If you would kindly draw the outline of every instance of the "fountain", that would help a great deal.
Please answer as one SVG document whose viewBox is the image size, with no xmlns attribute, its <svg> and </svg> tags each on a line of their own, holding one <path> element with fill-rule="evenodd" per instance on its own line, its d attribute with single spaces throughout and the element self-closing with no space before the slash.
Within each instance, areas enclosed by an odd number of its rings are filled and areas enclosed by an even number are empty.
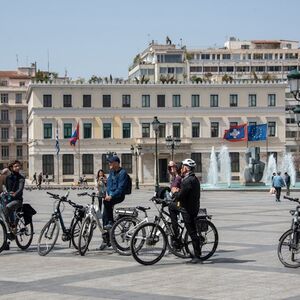
<svg viewBox="0 0 300 300">
<path fill-rule="evenodd" d="M 219 154 L 220 170 L 220 182 L 226 182 L 228 187 L 232 186 L 231 185 L 231 160 L 229 154 L 228 147 L 223 145 L 221 148 L 220 155 Z"/>
<path fill-rule="evenodd" d="M 210 160 L 209 166 L 208 177 L 207 183 L 213 186 L 216 186 L 218 181 L 218 173 L 217 160 L 214 148 L 214 146 L 213 146 L 211 151 Z"/>
<path fill-rule="evenodd" d="M 285 153 L 283 157 L 281 168 L 282 174 L 283 176 L 285 171 L 286 172 L 290 175 L 291 181 L 291 186 L 295 186 L 296 180 L 296 172 L 294 164 L 294 160 L 292 154 L 290 153 Z"/>
<path fill-rule="evenodd" d="M 270 185 L 272 184 L 272 179 L 273 173 L 277 173 L 277 166 L 275 158 L 273 154 L 272 153 L 269 157 L 267 165 L 267 168 L 264 180 L 265 184 Z"/>
</svg>

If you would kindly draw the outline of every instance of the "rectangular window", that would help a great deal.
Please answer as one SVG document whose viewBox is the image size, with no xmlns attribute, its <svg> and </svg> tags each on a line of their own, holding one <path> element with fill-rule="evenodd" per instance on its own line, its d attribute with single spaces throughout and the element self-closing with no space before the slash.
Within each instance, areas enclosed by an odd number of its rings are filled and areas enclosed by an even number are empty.
<svg viewBox="0 0 300 300">
<path fill-rule="evenodd" d="M 250 125 L 248 126 L 253 125 L 255 125 L 256 127 L 257 123 L 258 122 L 252 121 L 247 123 Z"/>
<path fill-rule="evenodd" d="M 65 139 L 70 138 L 71 138 L 72 132 L 72 123 L 65 123 L 64 126 L 64 137 Z"/>
<path fill-rule="evenodd" d="M 51 139 L 52 137 L 52 124 L 50 123 L 44 123 L 44 139 Z"/>
<path fill-rule="evenodd" d="M 172 103 L 173 107 L 180 107 L 181 105 L 181 99 L 180 95 L 173 95 L 172 98 Z"/>
<path fill-rule="evenodd" d="M 43 174 L 49 173 L 47 174 L 49 175 L 54 175 L 54 155 L 42 155 L 42 166 Z"/>
<path fill-rule="evenodd" d="M 1 152 L 3 161 L 4 160 L 8 160 L 9 158 L 9 146 L 1 146 Z"/>
<path fill-rule="evenodd" d="M 149 138 L 150 136 L 150 123 L 142 123 L 142 137 L 145 138 Z"/>
<path fill-rule="evenodd" d="M 256 107 L 256 94 L 249 94 L 248 99 L 249 108 L 250 107 Z"/>
<path fill-rule="evenodd" d="M 275 137 L 276 135 L 276 122 L 275 122 L 271 121 L 273 122 L 268 122 L 268 136 L 271 137 Z"/>
<path fill-rule="evenodd" d="M 9 128 L 1 128 L 1 140 L 3 141 L 7 141 L 9 137 Z"/>
<path fill-rule="evenodd" d="M 196 163 L 195 173 L 198 173 L 202 172 L 202 158 L 201 153 L 191 153 L 191 159 L 195 161 Z"/>
<path fill-rule="evenodd" d="M 127 172 L 128 173 L 132 173 L 132 154 L 121 154 L 122 169 L 123 167 Z"/>
<path fill-rule="evenodd" d="M 142 95 L 142 107 L 150 107 L 150 95 Z"/>
<path fill-rule="evenodd" d="M 104 172 L 105 173 L 109 173 L 110 171 L 109 166 L 107 160 L 107 154 L 102 154 L 102 168 Z"/>
<path fill-rule="evenodd" d="M 211 122 L 211 137 L 219 137 L 219 123 L 217 122 Z"/>
<path fill-rule="evenodd" d="M 72 95 L 63 95 L 63 107 L 72 107 Z"/>
<path fill-rule="evenodd" d="M 191 106 L 194 107 L 200 107 L 200 95 L 191 95 Z"/>
<path fill-rule="evenodd" d="M 91 107 L 91 95 L 83 95 L 83 107 Z"/>
<path fill-rule="evenodd" d="M 16 124 L 22 124 L 23 123 L 22 110 L 16 110 Z"/>
<path fill-rule="evenodd" d="M 16 130 L 16 139 L 18 140 L 22 140 L 23 130 L 23 128 L 22 127 L 18 127 Z"/>
<path fill-rule="evenodd" d="M 8 104 L 8 93 L 1 93 L 1 104 Z"/>
<path fill-rule="evenodd" d="M 7 110 L 1 110 L 1 120 L 4 121 L 9 121 L 9 111 Z"/>
<path fill-rule="evenodd" d="M 43 107 L 52 107 L 52 97 L 51 93 L 49 96 L 49 94 L 45 94 L 44 96 L 43 94 Z"/>
<path fill-rule="evenodd" d="M 63 175 L 73 175 L 74 173 L 74 155 L 72 154 L 64 154 L 62 155 L 63 171 Z"/>
<path fill-rule="evenodd" d="M 18 159 L 22 160 L 23 158 L 23 146 L 22 145 L 18 146 L 20 145 L 16 146 L 16 153 L 17 159 Z"/>
<path fill-rule="evenodd" d="M 94 161 L 93 154 L 83 154 L 82 157 L 82 174 L 94 174 Z"/>
<path fill-rule="evenodd" d="M 276 106 L 276 95 L 274 94 L 268 94 L 268 106 Z"/>
<path fill-rule="evenodd" d="M 240 172 L 240 166 L 239 157 L 239 153 L 237 152 L 232 152 L 230 153 L 231 165 L 231 171 L 234 172 Z"/>
<path fill-rule="evenodd" d="M 233 127 L 238 125 L 238 122 L 232 121 L 234 122 L 230 122 L 230 127 Z"/>
<path fill-rule="evenodd" d="M 158 136 L 160 138 L 165 138 L 166 136 L 166 125 L 165 123 L 161 123 L 159 127 Z"/>
<path fill-rule="evenodd" d="M 84 123 L 83 127 L 84 133 L 84 139 L 88 139 L 92 138 L 92 124 L 90 123 Z"/>
<path fill-rule="evenodd" d="M 130 107 L 131 105 L 131 96 L 129 95 L 122 95 L 122 107 Z"/>
<path fill-rule="evenodd" d="M 157 95 L 157 107 L 165 107 L 165 95 Z"/>
<path fill-rule="evenodd" d="M 176 137 L 180 138 L 181 124 L 179 123 L 173 123 L 173 137 Z"/>
<path fill-rule="evenodd" d="M 131 123 L 123 123 L 123 138 L 130 138 L 131 136 Z"/>
<path fill-rule="evenodd" d="M 15 98 L 15 103 L 18 104 L 22 103 L 22 93 L 16 93 Z"/>
<path fill-rule="evenodd" d="M 192 137 L 195 138 L 199 138 L 200 136 L 200 123 L 198 122 L 193 122 L 192 125 Z"/>
<path fill-rule="evenodd" d="M 103 95 L 102 97 L 103 103 L 103 107 L 111 107 L 111 95 Z"/>
<path fill-rule="evenodd" d="M 230 94 L 230 107 L 237 107 L 238 105 L 238 95 L 236 94 Z"/>
<path fill-rule="evenodd" d="M 218 107 L 218 95 L 213 94 L 211 95 L 210 96 L 210 107 Z"/>
<path fill-rule="evenodd" d="M 103 138 L 111 138 L 111 123 L 103 123 Z"/>
</svg>

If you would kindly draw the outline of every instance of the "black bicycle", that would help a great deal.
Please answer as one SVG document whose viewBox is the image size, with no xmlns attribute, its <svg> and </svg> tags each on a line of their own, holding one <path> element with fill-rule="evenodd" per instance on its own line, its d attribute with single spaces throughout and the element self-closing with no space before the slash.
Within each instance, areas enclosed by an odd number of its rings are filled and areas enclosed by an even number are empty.
<svg viewBox="0 0 300 300">
<path fill-rule="evenodd" d="M 277 251 L 279 259 L 284 266 L 291 268 L 296 268 L 300 267 L 300 205 L 297 205 L 295 210 L 290 210 L 290 214 L 292 215 L 292 219 L 291 228 L 288 230 L 280 237 L 278 246 Z M 297 203 L 300 204 L 299 198 L 293 198 L 284 196 L 284 198 Z"/>
<path fill-rule="evenodd" d="M 16 222 L 15 220 L 16 228 L 12 229 L 6 209 L 6 205 L 8 197 L 8 193 L 2 193 L 0 197 L 0 253 L 4 250 L 7 244 L 7 240 L 15 240 L 18 247 L 22 250 L 26 250 L 31 244 L 33 238 L 34 232 L 33 228 L 32 217 L 36 212 L 31 206 L 30 204 L 24 203 L 21 208 L 16 210 L 15 214 Z"/>
<path fill-rule="evenodd" d="M 48 192 L 51 198 L 55 199 L 55 206 L 54 211 L 49 221 L 45 225 L 41 231 L 38 241 L 38 251 L 39 255 L 44 256 L 48 254 L 53 248 L 57 241 L 59 234 L 60 226 L 62 229 L 62 241 L 69 241 L 69 247 L 71 247 L 71 243 L 75 249 L 78 249 L 79 235 L 83 218 L 84 218 L 85 210 L 84 206 L 75 203 L 68 199 L 69 191 L 68 191 L 65 196 L 61 196 Z M 63 220 L 62 214 L 61 203 L 67 203 L 74 208 L 74 215 L 70 224 L 69 228 L 66 227 Z"/>
</svg>

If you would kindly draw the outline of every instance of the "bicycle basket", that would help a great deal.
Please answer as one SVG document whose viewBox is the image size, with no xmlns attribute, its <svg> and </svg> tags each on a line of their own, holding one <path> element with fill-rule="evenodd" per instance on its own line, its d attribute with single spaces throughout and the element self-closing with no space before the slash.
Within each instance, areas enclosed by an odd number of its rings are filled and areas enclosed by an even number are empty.
<svg viewBox="0 0 300 300">
<path fill-rule="evenodd" d="M 119 217 L 124 216 L 129 216 L 136 217 L 138 216 L 138 212 L 136 208 L 134 207 L 129 207 L 125 208 L 119 208 L 115 209 L 115 212 Z"/>
</svg>

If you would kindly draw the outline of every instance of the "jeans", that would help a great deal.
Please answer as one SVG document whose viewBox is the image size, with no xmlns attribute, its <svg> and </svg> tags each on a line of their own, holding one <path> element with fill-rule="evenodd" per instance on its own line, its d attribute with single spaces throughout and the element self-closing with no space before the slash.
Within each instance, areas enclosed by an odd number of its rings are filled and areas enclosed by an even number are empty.
<svg viewBox="0 0 300 300">
<path fill-rule="evenodd" d="M 8 212 L 9 220 L 12 224 L 15 224 L 16 220 L 16 210 L 21 207 L 22 207 L 22 202 L 24 201 L 16 199 L 9 202 L 6 206 L 7 212 Z"/>
<path fill-rule="evenodd" d="M 275 187 L 276 193 L 276 199 L 277 201 L 280 200 L 281 191 L 281 187 Z"/>
<path fill-rule="evenodd" d="M 103 219 L 103 226 L 108 225 L 110 222 L 111 224 L 114 222 L 113 217 L 113 211 L 114 205 L 120 203 L 124 201 L 125 197 L 120 197 L 122 198 L 118 198 L 112 199 L 109 201 L 104 200 L 103 202 L 104 206 L 103 216 L 102 221 Z"/>
</svg>

